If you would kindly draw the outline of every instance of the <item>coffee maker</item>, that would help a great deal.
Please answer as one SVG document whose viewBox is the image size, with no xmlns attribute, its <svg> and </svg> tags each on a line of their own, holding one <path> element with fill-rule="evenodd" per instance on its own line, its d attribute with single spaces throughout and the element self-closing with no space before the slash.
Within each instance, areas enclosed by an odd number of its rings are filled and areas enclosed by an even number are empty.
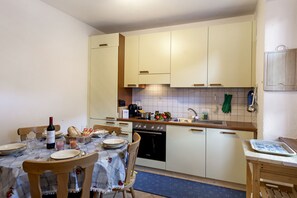
<svg viewBox="0 0 297 198">
<path fill-rule="evenodd" d="M 138 106 L 135 104 L 131 104 L 128 106 L 129 114 L 130 119 L 132 117 L 136 117 L 138 114 Z"/>
</svg>

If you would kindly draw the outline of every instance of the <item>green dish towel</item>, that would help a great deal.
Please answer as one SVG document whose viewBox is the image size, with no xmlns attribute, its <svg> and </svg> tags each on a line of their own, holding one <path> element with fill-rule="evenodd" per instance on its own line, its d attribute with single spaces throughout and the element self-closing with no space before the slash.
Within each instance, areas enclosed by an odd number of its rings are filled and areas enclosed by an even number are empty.
<svg viewBox="0 0 297 198">
<path fill-rule="evenodd" d="M 224 102 L 222 106 L 222 111 L 225 113 L 231 113 L 231 105 L 232 95 L 230 94 L 225 94 Z"/>
</svg>

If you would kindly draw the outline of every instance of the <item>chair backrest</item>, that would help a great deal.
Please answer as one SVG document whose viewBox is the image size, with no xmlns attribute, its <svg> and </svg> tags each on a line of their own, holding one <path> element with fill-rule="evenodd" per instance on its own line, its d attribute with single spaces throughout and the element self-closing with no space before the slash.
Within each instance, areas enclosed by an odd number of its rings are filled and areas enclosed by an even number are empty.
<svg viewBox="0 0 297 198">
<path fill-rule="evenodd" d="M 21 141 L 26 140 L 27 136 L 30 132 L 34 132 L 36 134 L 36 138 L 40 138 L 42 137 L 42 133 L 46 130 L 48 126 L 35 126 L 31 127 L 19 128 L 17 131 L 18 135 L 20 135 L 20 137 Z M 54 125 L 55 127 L 55 131 L 59 131 L 60 129 L 60 125 Z"/>
<path fill-rule="evenodd" d="M 94 125 L 93 128 L 95 130 L 104 130 L 108 131 L 109 134 L 113 134 L 111 133 L 115 132 L 117 136 L 121 135 L 122 132 L 120 127 L 107 126 L 103 125 Z"/>
<path fill-rule="evenodd" d="M 128 148 L 127 148 L 129 156 L 128 157 L 128 164 L 126 170 L 126 174 L 125 183 L 130 183 L 131 177 L 134 173 L 135 164 L 139 148 L 141 138 L 139 134 L 138 133 L 134 133 L 133 136 L 133 142 L 128 144 Z"/>
<path fill-rule="evenodd" d="M 28 173 L 28 176 L 30 184 L 30 190 L 32 198 L 41 198 L 42 194 L 40 184 L 40 176 L 43 172 L 48 170 L 53 172 L 57 177 L 57 181 L 58 185 L 57 190 L 57 198 L 64 198 L 68 196 L 68 185 L 69 173 L 72 172 L 75 167 L 81 167 L 84 171 L 84 181 L 83 181 L 81 197 L 85 198 L 90 196 L 90 190 L 93 170 L 94 164 L 98 159 L 98 153 L 94 153 L 82 157 L 65 160 L 51 161 L 47 161 L 27 160 L 23 162 L 23 167 L 24 171 Z"/>
</svg>

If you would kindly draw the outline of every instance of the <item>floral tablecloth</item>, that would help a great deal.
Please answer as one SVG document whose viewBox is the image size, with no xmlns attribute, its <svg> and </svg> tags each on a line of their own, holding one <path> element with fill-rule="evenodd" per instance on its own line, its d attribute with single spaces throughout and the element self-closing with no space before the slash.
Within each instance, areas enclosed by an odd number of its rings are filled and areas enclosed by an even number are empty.
<svg viewBox="0 0 297 198">
<path fill-rule="evenodd" d="M 127 144 L 120 148 L 116 149 L 104 149 L 101 143 L 103 139 L 97 138 L 93 138 L 92 141 L 84 146 L 84 150 L 88 153 L 97 152 L 99 153 L 99 158 L 94 167 L 92 179 L 91 191 L 103 192 L 103 193 L 112 191 L 113 188 L 123 188 L 123 182 L 125 178 L 125 165 L 127 150 Z M 23 171 L 22 166 L 23 161 L 28 159 L 35 160 L 49 160 L 52 153 L 57 151 L 46 149 L 45 145 L 41 143 L 33 149 L 28 149 L 18 154 L 13 154 L 6 156 L 0 156 L 0 197 L 13 197 L 25 198 L 30 197 L 30 188 L 27 173 Z M 56 176 L 50 172 L 46 172 L 41 177 L 41 186 L 43 194 L 52 194 L 56 192 L 57 188 Z M 78 192 L 81 190 L 81 186 L 84 174 L 78 167 L 69 175 L 69 192 Z M 111 139 L 111 136 L 106 137 Z"/>
</svg>

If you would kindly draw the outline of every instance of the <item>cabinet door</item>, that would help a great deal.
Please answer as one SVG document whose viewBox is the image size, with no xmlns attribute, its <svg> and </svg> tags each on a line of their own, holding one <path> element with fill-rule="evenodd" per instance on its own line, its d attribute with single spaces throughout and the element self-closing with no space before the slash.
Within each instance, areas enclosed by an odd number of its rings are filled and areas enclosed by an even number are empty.
<svg viewBox="0 0 297 198">
<path fill-rule="evenodd" d="M 171 37 L 171 83 L 171 87 L 200 87 L 207 86 L 207 56 L 208 34 L 208 30 L 207 26 L 202 28 L 190 29 L 173 31 Z"/>
<path fill-rule="evenodd" d="M 210 26 L 209 29 L 209 43 L 208 66 L 208 82 L 209 86 L 239 87 L 251 87 L 252 85 L 251 81 L 252 75 L 252 64 L 251 66 L 252 58 L 252 22 L 243 22 L 239 23 L 227 24 L 222 25 Z"/>
<path fill-rule="evenodd" d="M 118 47 L 108 47 L 106 48 L 91 49 L 90 62 L 90 98 L 89 107 L 90 117 L 100 119 L 106 119 L 106 117 L 110 117 L 117 118 L 117 98 L 118 66 Z"/>
<path fill-rule="evenodd" d="M 203 128 L 192 127 L 176 126 L 168 125 L 166 135 L 166 170 L 188 174 L 198 176 L 205 177 L 205 129 Z"/>
<path fill-rule="evenodd" d="M 238 131 L 221 129 L 211 129 L 207 128 L 206 143 L 207 156 L 206 157 L 206 177 L 209 178 L 226 181 L 237 183 L 246 184 L 246 162 L 242 146 L 241 139 L 253 139 L 253 133 L 251 132 Z"/>
<path fill-rule="evenodd" d="M 127 87 L 138 87 L 138 66 L 139 46 L 139 36 L 127 36 L 129 37 L 125 37 L 125 63 L 124 82 L 124 86 Z"/>
<path fill-rule="evenodd" d="M 160 33 L 156 33 L 140 35 L 139 40 L 139 73 L 142 74 L 155 74 L 170 73 L 170 32 L 162 32 Z"/>
</svg>

